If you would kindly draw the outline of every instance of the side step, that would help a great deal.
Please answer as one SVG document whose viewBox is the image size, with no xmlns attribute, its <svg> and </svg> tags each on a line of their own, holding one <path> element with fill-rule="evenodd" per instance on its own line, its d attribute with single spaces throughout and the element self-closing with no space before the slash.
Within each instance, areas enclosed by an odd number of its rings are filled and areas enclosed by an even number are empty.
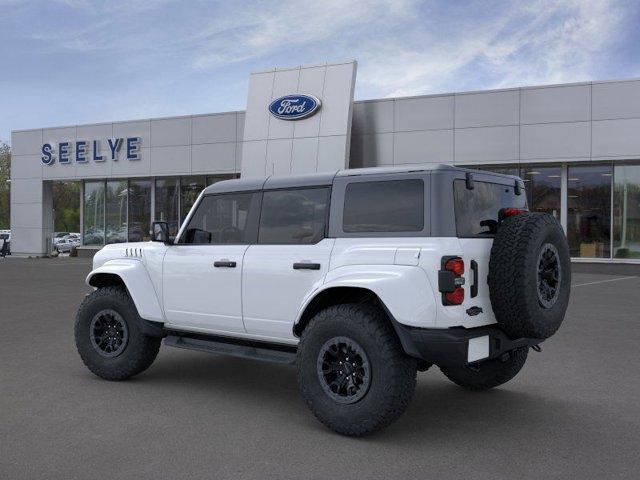
<svg viewBox="0 0 640 480">
<path fill-rule="evenodd" d="M 205 352 L 214 354 L 234 356 L 249 359 L 288 364 L 294 364 L 296 355 L 296 347 L 294 346 L 269 344 L 261 342 L 253 342 L 241 340 L 234 341 L 230 339 L 221 337 L 169 335 L 164 340 L 164 345 L 180 348 Z"/>
</svg>

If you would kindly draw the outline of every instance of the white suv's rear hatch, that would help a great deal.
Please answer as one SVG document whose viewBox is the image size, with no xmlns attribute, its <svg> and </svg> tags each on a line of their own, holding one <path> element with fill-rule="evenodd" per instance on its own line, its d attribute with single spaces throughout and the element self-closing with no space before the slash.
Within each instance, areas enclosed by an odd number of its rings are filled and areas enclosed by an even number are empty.
<svg viewBox="0 0 640 480">
<path fill-rule="evenodd" d="M 500 219 L 500 214 L 509 208 L 526 209 L 526 196 L 520 188 L 517 193 L 515 186 L 479 181 L 473 181 L 471 189 L 463 179 L 454 180 L 454 203 L 457 235 L 460 241 L 465 270 L 464 300 L 462 304 L 463 316 L 463 325 L 470 327 L 495 323 L 496 321 L 491 305 L 487 279 L 489 271 L 489 263 L 493 241 Z M 507 294 L 517 294 L 517 292 L 510 292 Z"/>
</svg>

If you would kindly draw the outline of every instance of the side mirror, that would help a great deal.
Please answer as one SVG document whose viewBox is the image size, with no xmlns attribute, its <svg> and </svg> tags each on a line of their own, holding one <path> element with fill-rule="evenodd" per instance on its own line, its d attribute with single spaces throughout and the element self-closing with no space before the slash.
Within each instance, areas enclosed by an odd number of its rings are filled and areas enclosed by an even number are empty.
<svg viewBox="0 0 640 480">
<path fill-rule="evenodd" d="M 169 235 L 169 230 L 167 222 L 158 221 L 152 223 L 151 236 L 151 240 L 157 242 L 161 242 L 167 244 L 171 243 Z"/>
</svg>

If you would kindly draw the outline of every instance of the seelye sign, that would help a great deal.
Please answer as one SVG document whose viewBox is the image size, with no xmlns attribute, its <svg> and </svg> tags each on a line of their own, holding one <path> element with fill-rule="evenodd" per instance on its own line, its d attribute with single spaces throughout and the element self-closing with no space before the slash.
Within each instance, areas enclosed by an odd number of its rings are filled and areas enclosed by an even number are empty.
<svg viewBox="0 0 640 480">
<path fill-rule="evenodd" d="M 74 161 L 77 163 L 86 163 L 90 160 L 97 162 L 104 162 L 108 156 L 113 161 L 118 161 L 118 152 L 125 148 L 127 160 L 133 161 L 140 160 L 141 156 L 140 149 L 141 137 L 128 137 L 126 138 L 109 138 L 105 140 L 108 146 L 108 151 L 101 152 L 101 140 L 95 140 L 91 141 L 80 140 L 73 142 L 66 141 L 53 144 L 49 143 L 43 144 L 41 149 L 42 155 L 41 160 L 44 165 L 52 165 L 57 161 L 61 164 L 68 164 Z"/>
<path fill-rule="evenodd" d="M 297 120 L 309 117 L 315 114 L 321 106 L 321 102 L 316 96 L 305 94 L 293 94 L 281 97 L 271 102 L 268 108 L 270 113 L 275 117 L 284 120 Z"/>
</svg>

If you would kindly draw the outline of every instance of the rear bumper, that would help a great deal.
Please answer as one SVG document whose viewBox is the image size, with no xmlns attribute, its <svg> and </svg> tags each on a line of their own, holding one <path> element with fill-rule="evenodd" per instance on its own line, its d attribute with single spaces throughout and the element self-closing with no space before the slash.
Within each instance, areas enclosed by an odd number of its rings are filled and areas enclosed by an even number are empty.
<svg viewBox="0 0 640 480">
<path fill-rule="evenodd" d="M 544 339 L 527 338 L 511 339 L 496 325 L 466 329 L 467 328 L 427 329 L 411 327 L 395 323 L 396 330 L 406 353 L 431 364 L 442 366 L 457 366 L 484 361 L 499 357 L 505 353 L 517 348 L 534 346 L 542 343 Z"/>
</svg>

